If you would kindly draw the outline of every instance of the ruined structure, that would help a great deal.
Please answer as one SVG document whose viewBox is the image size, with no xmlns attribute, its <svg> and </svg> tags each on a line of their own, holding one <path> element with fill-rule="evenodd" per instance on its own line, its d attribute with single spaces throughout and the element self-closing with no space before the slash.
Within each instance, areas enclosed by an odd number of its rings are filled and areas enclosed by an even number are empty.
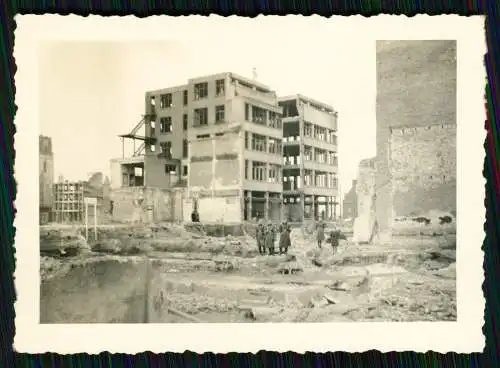
<svg viewBox="0 0 500 368">
<path fill-rule="evenodd" d="M 284 158 L 283 179 L 283 192 L 286 217 L 291 221 L 300 221 L 313 218 L 336 219 L 338 212 L 338 167 L 337 144 L 337 114 L 332 107 L 304 96 L 299 95 L 280 98 L 279 104 L 283 109 L 283 140 L 284 144 L 283 153 Z"/>
<path fill-rule="evenodd" d="M 348 219 L 355 219 L 358 215 L 358 200 L 356 188 L 357 186 L 357 180 L 353 180 L 352 183 L 351 189 L 348 191 L 343 200 L 343 218 Z"/>
<path fill-rule="evenodd" d="M 377 155 L 376 206 L 377 221 L 381 231 L 390 234 L 395 218 L 399 216 L 427 216 L 429 211 L 448 211 L 454 213 L 456 205 L 455 177 L 456 145 L 456 42 L 449 40 L 443 41 L 377 41 Z"/>
<path fill-rule="evenodd" d="M 353 240 L 357 242 L 367 242 L 371 240 L 376 230 L 375 228 L 376 218 L 376 193 L 375 189 L 376 181 L 376 167 L 375 165 L 376 159 L 374 158 L 362 160 L 360 163 L 358 176 L 355 188 L 357 200 L 357 216 L 354 221 L 353 228 Z"/>
<path fill-rule="evenodd" d="M 275 92 L 267 86 L 232 73 L 222 73 L 191 79 L 185 85 L 147 92 L 145 114 L 138 124 L 129 134 L 121 135 L 122 140 L 129 139 L 142 142 L 130 156 L 112 160 L 111 165 L 112 178 L 111 183 L 113 202 L 117 217 L 131 217 L 132 203 L 144 202 L 145 189 L 160 190 L 166 196 L 176 190 L 182 198 L 180 215 L 176 206 L 172 207 L 169 215 L 155 220 L 180 219 L 188 220 L 193 209 L 198 210 L 201 221 L 230 222 L 237 223 L 258 218 L 277 220 L 287 218 L 294 221 L 312 217 L 336 218 L 337 214 L 338 179 L 337 174 L 337 113 L 329 106 L 300 95 L 278 99 Z M 282 123 L 283 109 L 287 113 L 285 127 Z M 117 214 L 121 209 L 127 208 L 127 214 Z M 150 206 L 165 206 L 156 202 Z M 283 135 L 287 146 L 283 149 Z M 283 160 L 286 168 L 283 176 Z"/>
<path fill-rule="evenodd" d="M 82 223 L 85 218 L 85 211 L 84 198 L 97 198 L 97 213 L 99 217 L 109 216 L 110 203 L 109 182 L 103 179 L 103 173 L 92 173 L 87 181 L 69 181 L 60 176 L 58 182 L 53 185 L 53 192 L 54 202 L 52 212 L 52 217 L 55 222 L 62 223 Z M 89 220 L 93 222 L 93 212 L 89 214 Z"/>
<path fill-rule="evenodd" d="M 40 224 L 44 224 L 51 220 L 51 214 L 54 201 L 53 195 L 54 175 L 54 158 L 52 148 L 52 141 L 50 137 L 40 135 L 39 138 L 39 220 Z"/>
</svg>

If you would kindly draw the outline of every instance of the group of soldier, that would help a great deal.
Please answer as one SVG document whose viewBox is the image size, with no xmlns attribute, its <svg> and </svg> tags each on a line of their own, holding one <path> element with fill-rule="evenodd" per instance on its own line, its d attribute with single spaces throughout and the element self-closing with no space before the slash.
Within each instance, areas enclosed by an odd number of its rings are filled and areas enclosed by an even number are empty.
<svg viewBox="0 0 500 368">
<path fill-rule="evenodd" d="M 291 246 L 290 227 L 286 221 L 278 226 L 270 222 L 264 223 L 260 220 L 257 225 L 256 236 L 258 250 L 261 255 L 267 254 L 272 255 L 276 254 L 276 241 L 279 234 L 278 244 L 279 254 L 287 254 L 290 246 Z M 333 253 L 336 253 L 340 239 L 345 239 L 345 236 L 339 230 L 333 230 L 330 233 L 326 243 L 330 243 Z M 316 226 L 316 237 L 318 248 L 322 250 L 322 245 L 325 240 L 325 229 L 326 225 L 321 221 Z"/>
<path fill-rule="evenodd" d="M 279 250 L 279 254 L 288 254 L 288 249 L 291 245 L 290 232 L 290 228 L 287 222 L 283 222 L 281 225 L 277 226 L 270 222 L 266 224 L 259 222 L 257 226 L 256 235 L 257 244 L 258 248 L 260 254 L 263 255 L 267 254 L 272 255 L 276 254 L 276 241 L 279 234 L 278 246 Z"/>
</svg>

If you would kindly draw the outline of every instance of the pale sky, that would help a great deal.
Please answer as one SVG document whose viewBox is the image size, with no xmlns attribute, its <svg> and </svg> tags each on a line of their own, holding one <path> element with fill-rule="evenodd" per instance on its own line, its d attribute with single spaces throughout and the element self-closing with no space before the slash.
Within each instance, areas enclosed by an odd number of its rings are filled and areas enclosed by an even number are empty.
<svg viewBox="0 0 500 368">
<path fill-rule="evenodd" d="M 144 111 L 144 92 L 186 83 L 188 78 L 223 72 L 233 72 L 252 79 L 252 68 L 256 68 L 258 81 L 271 87 L 281 96 L 299 93 L 331 105 L 339 112 L 339 174 L 342 196 L 350 189 L 352 180 L 356 178 L 359 161 L 375 155 L 375 100 L 376 96 L 375 75 L 375 40 L 354 41 L 342 35 L 338 40 L 318 37 L 312 35 L 300 40 L 291 33 L 290 37 L 248 37 L 235 42 L 207 42 L 203 40 L 107 42 L 50 42 L 39 49 L 40 134 L 52 137 L 56 179 L 61 173 L 67 180 L 85 180 L 90 172 L 100 171 L 109 176 L 109 159 L 121 156 L 121 142 L 117 135 L 128 133 L 140 119 Z"/>
</svg>

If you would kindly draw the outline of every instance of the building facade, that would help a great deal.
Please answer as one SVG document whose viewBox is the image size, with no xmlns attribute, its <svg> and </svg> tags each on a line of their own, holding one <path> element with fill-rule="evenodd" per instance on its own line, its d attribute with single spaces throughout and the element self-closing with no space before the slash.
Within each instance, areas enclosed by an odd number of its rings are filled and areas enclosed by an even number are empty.
<svg viewBox="0 0 500 368">
<path fill-rule="evenodd" d="M 132 132 L 120 137 L 143 141 L 132 156 L 113 160 L 111 166 L 112 175 L 111 184 L 113 189 L 135 186 L 161 188 L 186 187 L 183 209 L 186 221 L 194 208 L 198 210 L 201 221 L 228 222 L 240 222 L 259 218 L 277 221 L 287 218 L 302 222 L 304 211 L 309 211 L 309 217 L 336 218 L 338 192 L 336 135 L 337 115 L 331 107 L 303 96 L 281 99 L 268 86 L 232 73 L 222 73 L 191 79 L 184 85 L 146 92 L 145 115 Z M 310 155 L 296 174 L 288 160 L 294 151 L 297 156 Z M 288 130 L 282 123 L 282 111 L 294 102 L 298 112 L 289 118 Z M 283 190 L 294 173 L 307 183 L 300 188 Z M 300 124 L 301 131 L 297 134 L 305 143 L 294 149 L 290 137 Z M 289 140 L 290 149 L 284 147 L 284 134 Z M 283 166 L 288 166 L 287 179 L 283 174 Z M 302 205 L 291 209 L 302 198 Z"/>
<path fill-rule="evenodd" d="M 280 98 L 278 103 L 283 109 L 283 196 L 286 216 L 289 221 L 302 221 L 306 219 L 336 219 L 339 213 L 338 188 L 337 123 L 338 114 L 332 107 L 304 96 L 298 95 Z"/>
<path fill-rule="evenodd" d="M 457 89 L 456 40 L 430 40 L 428 41 L 377 41 L 377 98 L 376 105 L 377 121 L 376 136 L 377 144 L 376 217 L 381 232 L 391 232 L 393 221 L 396 217 L 405 215 L 422 216 L 433 210 L 452 211 L 456 204 L 456 182 L 454 173 L 456 169 L 456 97 Z M 410 168 L 417 170 L 409 174 Z"/>
<path fill-rule="evenodd" d="M 39 138 L 39 218 L 40 224 L 45 224 L 51 220 L 51 214 L 54 201 L 53 195 L 54 175 L 54 159 L 52 147 L 52 141 L 50 137 L 40 135 Z"/>
</svg>

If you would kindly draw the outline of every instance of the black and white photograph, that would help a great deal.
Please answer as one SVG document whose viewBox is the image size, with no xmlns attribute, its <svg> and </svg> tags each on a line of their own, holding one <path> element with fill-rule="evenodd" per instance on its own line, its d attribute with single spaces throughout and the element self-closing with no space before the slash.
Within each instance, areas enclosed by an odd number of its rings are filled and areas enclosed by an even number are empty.
<svg viewBox="0 0 500 368">
<path fill-rule="evenodd" d="M 166 17 L 160 22 L 136 21 L 143 34 L 157 30 L 151 38 L 117 37 L 116 26 L 105 36 L 105 17 L 95 22 L 101 38 L 70 31 L 70 19 L 90 33 L 90 19 L 74 17 L 61 22 L 69 28 L 67 35 L 40 37 L 29 65 L 36 66 L 36 83 L 30 86 L 37 101 L 32 123 L 30 138 L 16 141 L 16 153 L 24 140 L 37 149 L 38 181 L 31 179 L 31 208 L 17 210 L 32 214 L 27 228 L 39 243 L 15 243 L 29 249 L 38 275 L 36 323 L 44 329 L 83 325 L 91 336 L 94 327 L 152 325 L 170 335 L 174 328 L 189 325 L 191 335 L 199 323 L 210 340 L 210 326 L 231 324 L 241 331 L 258 331 L 252 325 L 270 324 L 276 338 L 281 326 L 315 326 L 343 324 L 344 331 L 371 325 L 383 326 L 387 324 L 458 322 L 476 318 L 473 312 L 463 313 L 457 281 L 481 304 L 481 280 L 462 275 L 458 262 L 482 278 L 481 236 L 484 217 L 483 192 L 470 195 L 466 187 L 482 190 L 482 116 L 466 112 L 468 104 L 480 112 L 483 69 L 478 69 L 469 87 L 460 74 L 459 65 L 466 65 L 457 19 L 448 32 L 431 32 L 408 18 L 396 25 L 405 31 L 390 34 L 366 19 L 339 20 L 260 17 L 255 19 L 193 18 L 192 22 Z M 476 54 L 467 64 L 482 68 L 482 54 Z M 25 175 L 17 170 L 21 197 Z M 464 97 L 460 88 L 467 88 L 472 97 Z M 366 23 L 365 28 L 356 35 L 357 25 Z M 170 33 L 168 38 L 158 37 L 158 32 Z M 481 336 L 480 326 L 470 336 Z M 353 37 L 346 37 L 347 28 L 353 30 Z"/>
</svg>

